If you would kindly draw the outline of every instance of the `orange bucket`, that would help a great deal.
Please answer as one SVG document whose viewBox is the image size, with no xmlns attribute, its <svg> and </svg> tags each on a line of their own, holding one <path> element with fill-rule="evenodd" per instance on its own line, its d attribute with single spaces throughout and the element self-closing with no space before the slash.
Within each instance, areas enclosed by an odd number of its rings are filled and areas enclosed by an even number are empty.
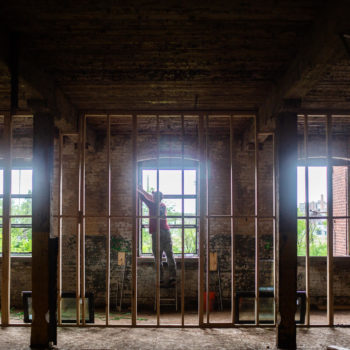
<svg viewBox="0 0 350 350">
<path fill-rule="evenodd" d="M 215 292 L 209 292 L 209 310 L 210 312 L 213 311 L 214 304 L 215 300 Z M 207 292 L 204 292 L 204 311 L 206 311 L 207 305 Z"/>
</svg>

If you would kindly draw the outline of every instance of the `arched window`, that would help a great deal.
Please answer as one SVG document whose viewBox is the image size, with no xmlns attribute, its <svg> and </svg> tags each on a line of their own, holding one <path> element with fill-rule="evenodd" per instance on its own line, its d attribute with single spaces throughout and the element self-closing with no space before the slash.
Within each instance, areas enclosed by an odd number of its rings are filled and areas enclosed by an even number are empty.
<svg viewBox="0 0 350 350">
<path fill-rule="evenodd" d="M 158 188 L 163 194 L 163 202 L 166 206 L 167 210 L 167 219 L 171 234 L 173 245 L 173 251 L 175 255 L 182 253 L 182 230 L 184 230 L 184 253 L 188 256 L 192 256 L 197 254 L 198 239 L 198 217 L 198 161 L 194 160 L 177 158 L 160 158 L 159 162 L 155 159 L 146 160 L 138 162 L 138 183 L 146 191 L 150 193 Z M 152 255 L 152 240 L 149 231 L 149 218 L 141 218 L 139 221 L 139 255 Z M 145 216 L 149 215 L 148 208 L 144 203 L 140 204 L 140 215 Z M 159 178 L 159 184 L 156 183 Z"/>
</svg>

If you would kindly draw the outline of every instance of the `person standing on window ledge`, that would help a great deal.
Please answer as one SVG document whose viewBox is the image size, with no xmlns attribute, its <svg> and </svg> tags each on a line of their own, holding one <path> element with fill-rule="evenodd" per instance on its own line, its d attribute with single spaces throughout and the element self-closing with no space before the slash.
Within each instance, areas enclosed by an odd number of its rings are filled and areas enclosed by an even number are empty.
<svg viewBox="0 0 350 350">
<path fill-rule="evenodd" d="M 174 286 L 176 282 L 176 274 L 175 261 L 173 253 L 171 236 L 169 227 L 167 222 L 166 213 L 166 205 L 161 202 L 163 198 L 162 192 L 152 191 L 152 195 L 143 190 L 141 186 L 138 187 L 138 192 L 142 200 L 146 205 L 149 209 L 149 217 L 157 217 L 157 209 L 159 204 L 160 222 L 160 250 L 159 254 L 160 264 L 160 283 L 164 283 L 163 278 L 164 269 L 163 268 L 162 261 L 163 251 L 166 254 L 169 271 L 169 285 Z M 157 226 L 157 218 L 150 218 L 149 225 L 149 232 L 152 236 L 152 251 L 156 262 L 156 248 Z"/>
</svg>

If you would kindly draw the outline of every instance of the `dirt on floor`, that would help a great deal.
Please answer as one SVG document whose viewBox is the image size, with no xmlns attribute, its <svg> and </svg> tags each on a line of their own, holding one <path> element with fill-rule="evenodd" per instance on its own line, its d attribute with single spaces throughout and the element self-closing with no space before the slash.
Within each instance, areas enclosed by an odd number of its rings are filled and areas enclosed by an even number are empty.
<svg viewBox="0 0 350 350">
<path fill-rule="evenodd" d="M 249 328 L 221 329 L 175 328 L 171 329 L 143 328 L 79 328 L 67 327 L 58 329 L 58 350 L 104 350 L 108 349 L 127 350 L 131 349 L 156 350 L 182 349 L 186 350 L 213 349 L 217 350 L 230 349 L 244 350 L 261 349 L 275 349 L 275 328 Z M 345 347 L 350 347 L 350 328 L 311 328 L 309 329 L 298 329 L 297 341 L 299 349 L 326 349 L 328 345 L 335 345 Z M 0 350 L 27 350 L 30 339 L 30 327 L 8 327 L 0 329 Z"/>
</svg>

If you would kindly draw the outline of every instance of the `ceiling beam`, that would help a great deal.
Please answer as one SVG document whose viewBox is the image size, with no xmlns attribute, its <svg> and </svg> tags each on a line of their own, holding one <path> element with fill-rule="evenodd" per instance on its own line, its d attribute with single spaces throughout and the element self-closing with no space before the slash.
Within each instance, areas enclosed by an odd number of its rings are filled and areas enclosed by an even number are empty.
<svg viewBox="0 0 350 350">
<path fill-rule="evenodd" d="M 350 9 L 350 2 L 346 0 L 339 0 L 335 1 L 327 1 L 322 7 L 318 16 L 316 16 L 314 23 L 310 31 L 305 37 L 300 46 L 297 54 L 293 59 L 286 72 L 271 89 L 270 93 L 265 102 L 259 109 L 259 126 L 261 130 L 268 129 L 273 126 L 276 114 L 284 108 L 284 100 L 301 100 L 310 90 L 314 88 L 321 79 L 324 73 L 331 68 L 331 66 L 339 60 L 345 57 L 345 50 L 341 34 L 349 30 L 349 20 L 348 16 Z"/>
<path fill-rule="evenodd" d="M 13 69 L 13 55 L 10 54 L 12 45 L 12 40 L 15 36 L 18 42 L 16 42 L 18 58 L 17 56 L 18 65 L 16 73 L 29 87 L 37 92 L 33 97 L 30 92 L 26 91 L 25 92 L 27 100 L 34 99 L 38 99 L 38 93 L 49 111 L 55 115 L 56 125 L 68 129 L 76 126 L 77 115 L 77 111 L 75 107 L 59 86 L 55 82 L 54 78 L 47 72 L 45 71 L 45 67 L 39 67 L 35 61 L 35 57 L 31 57 L 21 49 L 21 40 L 25 39 L 18 34 L 14 36 L 7 28 L 1 27 L 0 29 L 0 46 L 3 50 L 0 50 L 0 61 L 8 66 L 11 72 Z M 28 109 L 35 109 L 35 106 L 28 103 Z M 20 83 L 19 90 L 23 89 Z M 9 108 L 11 104 L 9 100 Z"/>
</svg>

